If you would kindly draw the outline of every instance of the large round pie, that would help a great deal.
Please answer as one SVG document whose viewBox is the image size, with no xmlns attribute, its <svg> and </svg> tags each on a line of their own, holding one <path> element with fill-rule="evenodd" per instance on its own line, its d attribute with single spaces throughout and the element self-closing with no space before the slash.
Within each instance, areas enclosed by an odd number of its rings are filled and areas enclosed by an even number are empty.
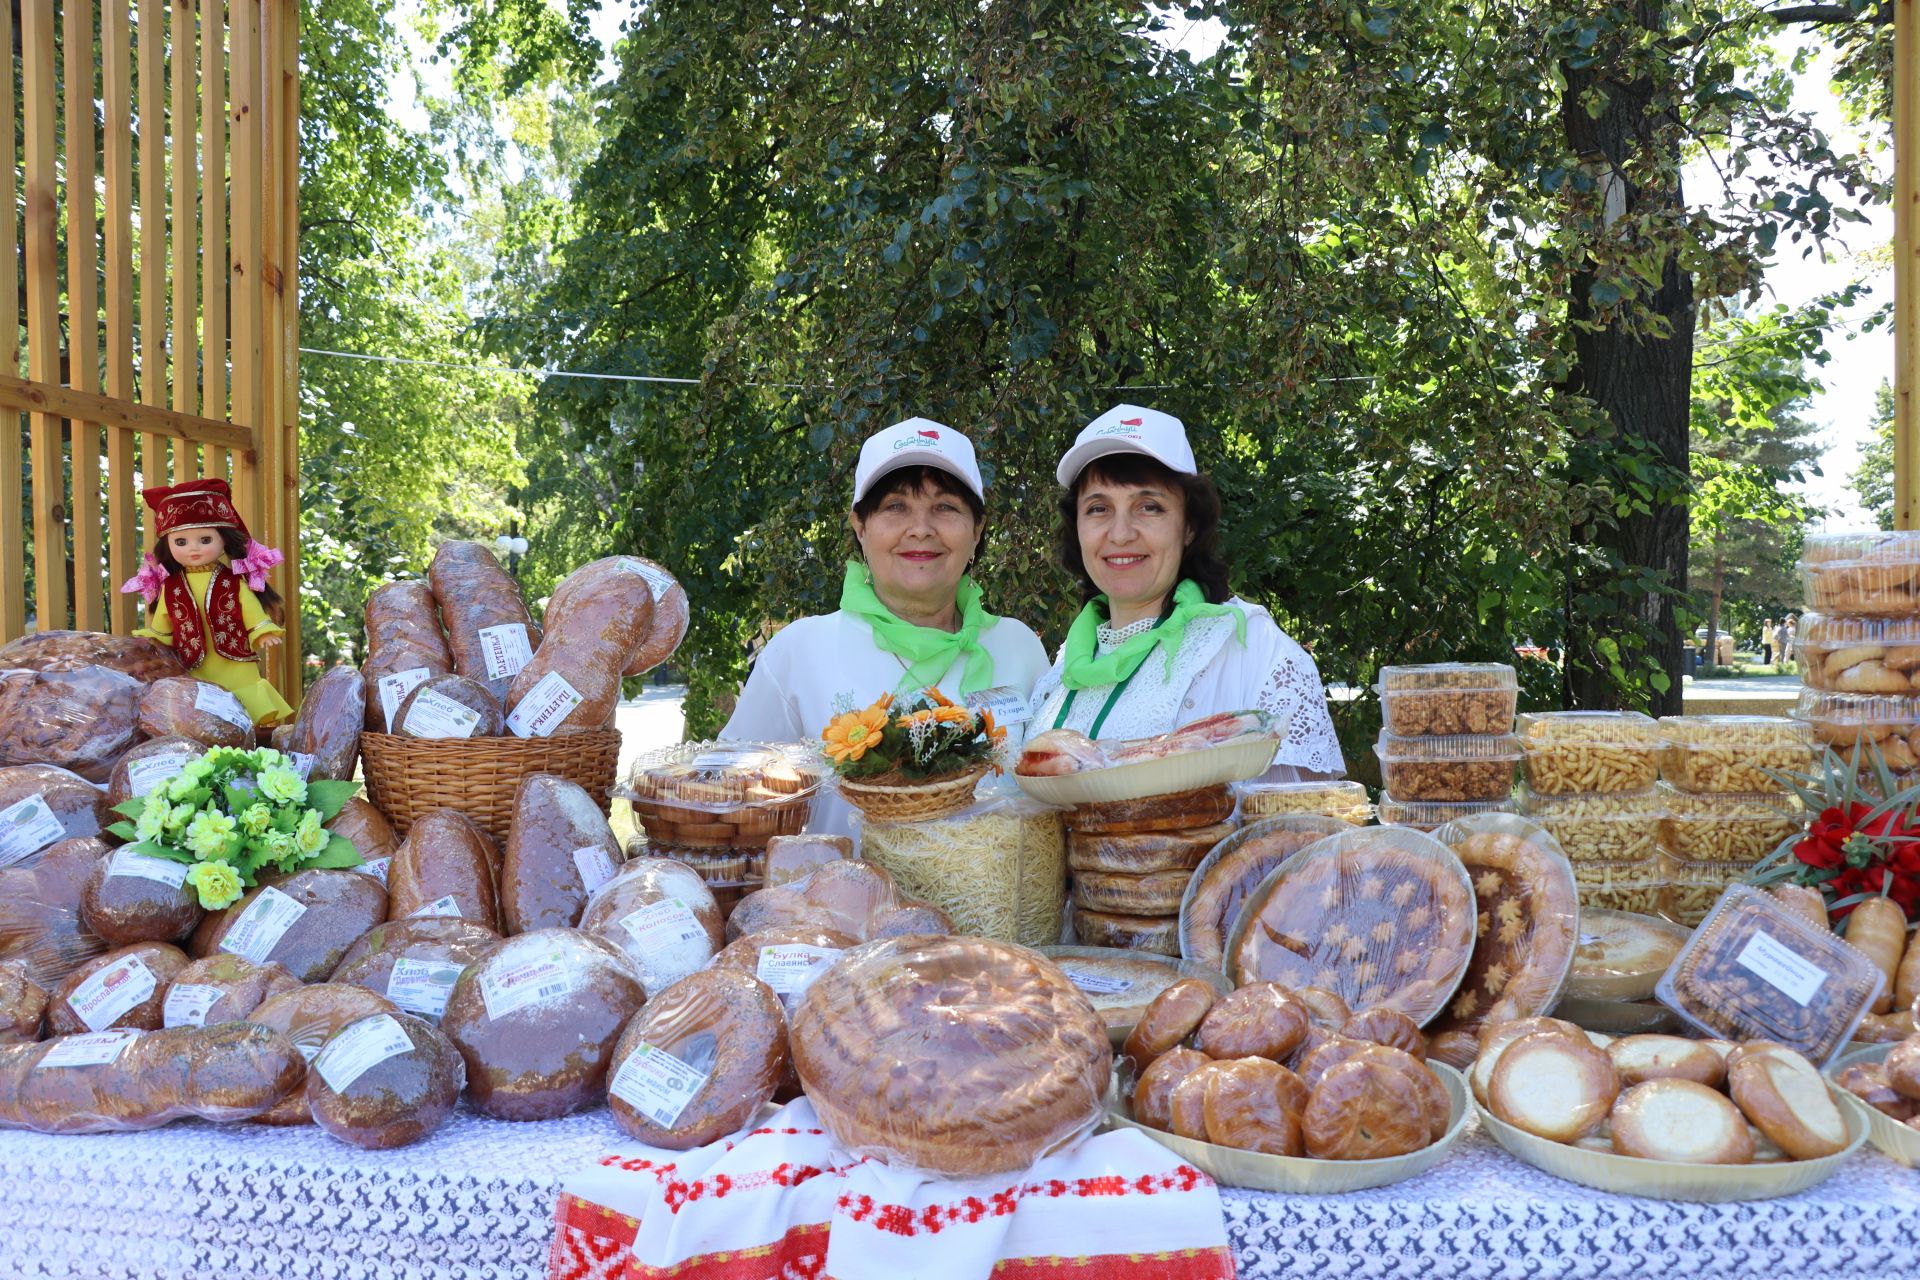
<svg viewBox="0 0 1920 1280">
<path fill-rule="evenodd" d="M 1550 834 L 1524 819 L 1511 814 L 1484 814 L 1449 824 L 1433 834 L 1455 852 L 1470 875 L 1478 908 L 1475 947 L 1466 974 L 1435 1031 L 1474 1030 L 1487 1021 L 1497 1023 L 1546 1013 L 1559 998 L 1578 944 L 1579 920 L 1576 884 L 1570 863 Z"/>
<path fill-rule="evenodd" d="M 1195 870 L 1184 893 L 1179 912 L 1181 958 L 1210 967 L 1223 969 L 1227 938 L 1247 898 L 1263 880 L 1296 853 L 1323 838 L 1352 830 L 1351 825 L 1334 818 L 1316 815 L 1292 815 L 1268 819 L 1243 828 L 1211 851 Z"/>
</svg>

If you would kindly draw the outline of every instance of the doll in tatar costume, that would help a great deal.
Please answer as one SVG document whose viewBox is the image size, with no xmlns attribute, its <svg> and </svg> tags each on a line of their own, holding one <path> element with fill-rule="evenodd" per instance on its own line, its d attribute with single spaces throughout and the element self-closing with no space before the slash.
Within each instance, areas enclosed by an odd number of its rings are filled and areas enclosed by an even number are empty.
<svg viewBox="0 0 1920 1280">
<path fill-rule="evenodd" d="M 133 633 L 171 645 L 190 674 L 233 692 L 259 727 L 291 717 L 292 709 L 260 673 L 259 656 L 281 642 L 284 631 L 268 614 L 281 599 L 267 584 L 267 571 L 284 560 L 282 553 L 252 541 L 232 501 L 226 480 L 206 479 L 143 489 L 143 499 L 154 513 L 159 542 L 136 574 L 120 590 L 141 593 L 148 607 L 148 625 Z"/>
</svg>

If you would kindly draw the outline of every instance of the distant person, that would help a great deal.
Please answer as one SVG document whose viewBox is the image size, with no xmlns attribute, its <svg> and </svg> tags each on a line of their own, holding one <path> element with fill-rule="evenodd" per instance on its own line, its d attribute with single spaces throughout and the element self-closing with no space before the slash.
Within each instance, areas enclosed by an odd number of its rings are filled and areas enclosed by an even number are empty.
<svg viewBox="0 0 1920 1280">
<path fill-rule="evenodd" d="M 1773 661 L 1776 628 L 1773 620 L 1769 618 L 1762 621 L 1760 637 L 1762 654 L 1762 665 L 1771 665 Z"/>
<path fill-rule="evenodd" d="M 1779 664 L 1784 665 L 1793 660 L 1793 646 L 1795 635 L 1795 619 L 1789 615 L 1784 617 L 1776 629 L 1775 642 Z"/>
</svg>

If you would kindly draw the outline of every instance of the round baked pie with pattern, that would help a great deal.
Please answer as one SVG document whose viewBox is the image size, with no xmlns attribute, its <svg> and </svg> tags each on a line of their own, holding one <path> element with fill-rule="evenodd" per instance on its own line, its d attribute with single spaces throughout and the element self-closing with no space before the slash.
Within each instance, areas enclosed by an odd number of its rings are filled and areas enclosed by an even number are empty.
<svg viewBox="0 0 1920 1280">
<path fill-rule="evenodd" d="M 1185 960 L 1223 970 L 1227 938 L 1247 897 L 1276 869 L 1307 846 L 1330 836 L 1353 830 L 1350 825 L 1330 817 L 1315 815 L 1291 815 L 1267 819 L 1246 827 L 1221 842 L 1196 867 L 1183 896 L 1179 911 L 1180 953 Z"/>
</svg>

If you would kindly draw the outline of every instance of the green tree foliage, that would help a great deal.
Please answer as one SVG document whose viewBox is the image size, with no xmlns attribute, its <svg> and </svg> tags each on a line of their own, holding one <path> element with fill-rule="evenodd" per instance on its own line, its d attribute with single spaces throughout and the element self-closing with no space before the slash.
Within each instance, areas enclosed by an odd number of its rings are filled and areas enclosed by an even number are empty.
<svg viewBox="0 0 1920 1280">
<path fill-rule="evenodd" d="M 1879 529 L 1892 530 L 1895 524 L 1893 485 L 1894 461 L 1894 397 L 1891 383 L 1884 380 L 1876 390 L 1871 437 L 1862 447 L 1859 463 L 1851 478 L 1851 483 L 1863 506 L 1874 518 Z"/>
</svg>

